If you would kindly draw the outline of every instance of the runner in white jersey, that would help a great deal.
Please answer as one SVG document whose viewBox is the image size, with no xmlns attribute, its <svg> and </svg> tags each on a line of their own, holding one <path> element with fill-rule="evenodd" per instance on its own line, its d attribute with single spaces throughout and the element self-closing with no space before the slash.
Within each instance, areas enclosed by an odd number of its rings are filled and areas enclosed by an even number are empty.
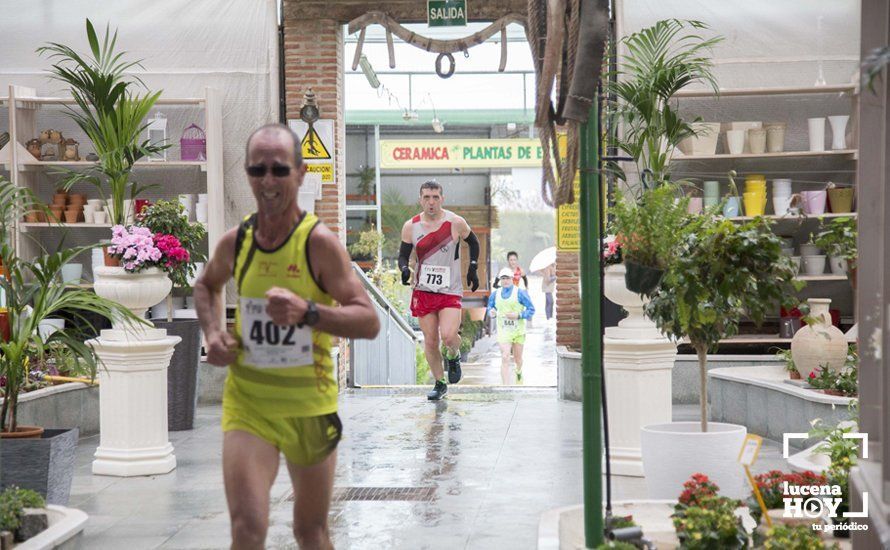
<svg viewBox="0 0 890 550">
<path fill-rule="evenodd" d="M 447 383 L 457 383 L 461 377 L 459 328 L 461 321 L 463 287 L 460 256 L 460 238 L 464 239 L 469 245 L 470 260 L 466 278 L 468 286 L 474 291 L 479 287 L 477 272 L 479 249 L 478 240 L 465 220 L 452 212 L 443 209 L 444 194 L 441 185 L 433 180 L 420 185 L 420 200 L 424 211 L 405 222 L 402 230 L 402 241 L 399 254 L 399 262 L 403 284 L 409 285 L 412 279 L 409 264 L 410 253 L 416 248 L 417 259 L 411 305 L 412 316 L 418 317 L 425 338 L 424 349 L 426 358 L 435 379 L 435 387 L 427 394 L 428 400 L 440 400 L 447 392 Z M 443 342 L 449 372 L 446 380 L 440 348 Z"/>
</svg>

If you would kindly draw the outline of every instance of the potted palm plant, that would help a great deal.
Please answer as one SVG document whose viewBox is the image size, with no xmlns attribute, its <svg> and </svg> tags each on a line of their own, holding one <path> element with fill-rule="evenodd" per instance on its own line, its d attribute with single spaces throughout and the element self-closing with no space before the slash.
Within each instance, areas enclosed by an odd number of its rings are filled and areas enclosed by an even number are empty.
<svg viewBox="0 0 890 550">
<path fill-rule="evenodd" d="M 782 240 L 772 233 L 767 222 L 761 218 L 743 225 L 709 216 L 702 216 L 692 221 L 678 252 L 646 308 L 646 313 L 668 337 L 689 342 L 699 359 L 701 422 L 678 422 L 642 427 L 642 458 L 652 498 L 669 498 L 692 472 L 690 464 L 713 478 L 734 498 L 741 498 L 743 482 L 736 459 L 746 432 L 745 426 L 708 422 L 707 353 L 715 351 L 720 340 L 737 334 L 740 320 L 744 315 L 759 324 L 768 313 L 791 299 L 802 284 L 795 281 L 791 259 L 781 252 Z"/>
<path fill-rule="evenodd" d="M 96 373 L 96 357 L 84 340 L 91 336 L 89 316 L 95 313 L 107 318 L 127 319 L 138 322 L 134 315 L 124 307 L 79 287 L 67 287 L 57 282 L 64 265 L 93 247 L 59 247 L 54 251 L 45 251 L 29 262 L 21 257 L 12 245 L 15 221 L 29 211 L 43 211 L 47 208 L 28 189 L 19 188 L 0 177 L 0 255 L 5 272 L 0 281 L 4 293 L 9 327 L 8 338 L 0 342 L 0 377 L 5 381 L 0 393 L 3 399 L 0 415 L 0 436 L 4 441 L 2 448 L 2 486 L 16 485 L 35 490 L 55 504 L 67 504 L 73 472 L 78 428 L 69 429 L 20 426 L 17 422 L 17 407 L 19 396 L 27 380 L 30 361 L 42 361 L 53 347 L 63 346 L 91 377 Z M 48 333 L 38 329 L 42 321 L 62 314 L 73 321 L 61 329 Z"/>
<path fill-rule="evenodd" d="M 78 182 L 88 182 L 96 187 L 100 195 L 109 204 L 109 217 L 112 225 L 124 224 L 127 216 L 124 207 L 125 198 L 133 199 L 147 187 L 135 184 L 131 173 L 135 162 L 142 158 L 162 151 L 171 145 L 141 140 L 147 127 L 146 117 L 159 98 L 162 92 L 139 94 L 134 92 L 135 84 L 143 84 L 138 78 L 125 76 L 125 71 L 141 66 L 140 61 L 128 61 L 123 59 L 124 52 L 116 52 L 117 30 L 112 34 L 107 26 L 101 45 L 91 20 L 86 19 L 86 30 L 90 51 L 84 55 L 65 45 L 53 42 L 36 51 L 54 61 L 50 71 L 52 78 L 68 85 L 77 106 L 67 108 L 66 113 L 83 131 L 91 141 L 99 159 L 96 164 L 83 171 L 61 170 L 66 176 L 60 186 L 66 190 Z"/>
<path fill-rule="evenodd" d="M 199 321 L 195 318 L 173 318 L 172 291 L 167 297 L 167 317 L 163 319 L 153 318 L 153 322 L 157 328 L 166 329 L 168 334 L 178 336 L 183 340 L 176 346 L 167 372 L 168 416 L 168 429 L 174 431 L 192 429 L 197 400 L 197 375 L 200 359 L 202 336 Z M 154 236 L 162 235 L 175 236 L 180 248 L 186 251 L 188 258 L 166 267 L 165 271 L 173 284 L 173 288 L 185 289 L 190 288 L 189 282 L 195 276 L 196 262 L 204 261 L 205 257 L 200 251 L 200 246 L 206 235 L 206 230 L 202 224 L 189 222 L 181 202 L 160 200 L 144 210 L 139 224 L 149 229 Z"/>
<path fill-rule="evenodd" d="M 701 120 L 699 116 L 691 120 L 684 119 L 676 107 L 670 104 L 675 93 L 692 84 L 701 84 L 718 91 L 717 83 L 712 71 L 711 49 L 721 41 L 722 37 L 703 38 L 698 32 L 709 29 L 703 22 L 670 19 L 658 21 L 653 25 L 623 38 L 619 44 L 626 52 L 617 59 L 617 70 L 606 74 L 605 89 L 607 95 L 606 116 L 612 128 L 620 130 L 610 133 L 612 144 L 632 157 L 640 174 L 649 169 L 656 184 L 669 180 L 668 165 L 675 149 L 681 141 L 702 131 L 694 125 Z M 614 164 L 610 164 L 621 179 L 626 179 L 624 171 Z"/>
</svg>

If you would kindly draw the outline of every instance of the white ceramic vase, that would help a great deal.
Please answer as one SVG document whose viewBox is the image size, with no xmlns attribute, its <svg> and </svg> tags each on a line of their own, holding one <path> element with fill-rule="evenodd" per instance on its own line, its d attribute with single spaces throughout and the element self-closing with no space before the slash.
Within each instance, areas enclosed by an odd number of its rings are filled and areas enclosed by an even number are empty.
<svg viewBox="0 0 890 550">
<path fill-rule="evenodd" d="M 94 289 L 97 295 L 116 302 L 128 308 L 139 318 L 144 318 L 147 309 L 163 300 L 172 288 L 172 282 L 163 270 L 156 268 L 150 268 L 137 273 L 128 273 L 121 267 L 97 266 L 94 270 Z M 113 319 L 114 328 L 125 328 L 129 325 Z"/>
<path fill-rule="evenodd" d="M 811 298 L 807 300 L 810 308 L 809 316 L 816 320 L 812 323 L 803 327 L 794 335 L 791 344 L 792 357 L 799 372 L 805 377 L 819 367 L 825 366 L 834 371 L 838 371 L 844 367 L 848 349 L 847 339 L 842 331 L 832 324 L 829 309 L 831 300 L 822 298 Z"/>
<path fill-rule="evenodd" d="M 606 332 L 607 337 L 622 338 L 632 337 L 637 338 L 661 338 L 661 334 L 656 327 L 655 323 L 646 317 L 643 310 L 649 299 L 627 289 L 625 279 L 626 268 L 624 264 L 608 265 L 604 273 L 604 279 L 603 292 L 607 299 L 622 307 L 628 312 L 628 316 L 620 321 L 617 327 L 607 327 Z"/>
<path fill-rule="evenodd" d="M 849 115 L 840 115 L 836 116 L 828 116 L 832 132 L 832 150 L 843 150 L 847 148 L 846 143 L 846 127 L 849 119 Z"/>
</svg>

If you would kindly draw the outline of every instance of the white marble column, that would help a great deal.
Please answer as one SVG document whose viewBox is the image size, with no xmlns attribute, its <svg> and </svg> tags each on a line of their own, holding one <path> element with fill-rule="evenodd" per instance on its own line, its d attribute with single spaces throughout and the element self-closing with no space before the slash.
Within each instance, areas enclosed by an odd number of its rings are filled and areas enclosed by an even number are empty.
<svg viewBox="0 0 890 550">
<path fill-rule="evenodd" d="M 604 359 L 610 436 L 610 462 L 613 475 L 643 477 L 640 429 L 645 425 L 672 422 L 672 401 L 671 376 L 677 353 L 676 345 L 667 339 L 621 339 L 604 337 Z"/>
<path fill-rule="evenodd" d="M 677 354 L 677 346 L 661 334 L 654 323 L 644 315 L 644 307 L 648 300 L 626 288 L 624 276 L 624 265 L 607 266 L 604 282 L 604 291 L 607 298 L 624 308 L 629 315 L 616 326 L 605 328 L 603 352 L 608 411 L 611 472 L 616 475 L 643 477 L 641 450 L 641 427 L 651 424 L 672 422 L 672 397 L 671 376 Z"/>
<path fill-rule="evenodd" d="M 168 336 L 163 329 L 149 329 L 134 331 L 112 329 L 103 331 L 99 337 L 87 343 L 93 347 L 100 363 L 98 379 L 100 384 L 100 444 L 95 454 L 92 470 L 94 474 L 126 477 L 164 474 L 174 470 L 176 463 L 173 447 L 168 438 L 167 409 L 167 370 L 175 346 L 181 339 L 175 336 Z"/>
</svg>

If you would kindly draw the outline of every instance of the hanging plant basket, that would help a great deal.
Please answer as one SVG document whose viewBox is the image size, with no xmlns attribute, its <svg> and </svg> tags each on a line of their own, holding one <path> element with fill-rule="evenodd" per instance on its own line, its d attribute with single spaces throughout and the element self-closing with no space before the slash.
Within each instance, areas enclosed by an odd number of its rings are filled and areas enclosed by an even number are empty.
<svg viewBox="0 0 890 550">
<path fill-rule="evenodd" d="M 651 295 L 658 286 L 665 271 L 654 268 L 629 261 L 625 261 L 625 283 L 628 290 L 645 295 Z"/>
</svg>

